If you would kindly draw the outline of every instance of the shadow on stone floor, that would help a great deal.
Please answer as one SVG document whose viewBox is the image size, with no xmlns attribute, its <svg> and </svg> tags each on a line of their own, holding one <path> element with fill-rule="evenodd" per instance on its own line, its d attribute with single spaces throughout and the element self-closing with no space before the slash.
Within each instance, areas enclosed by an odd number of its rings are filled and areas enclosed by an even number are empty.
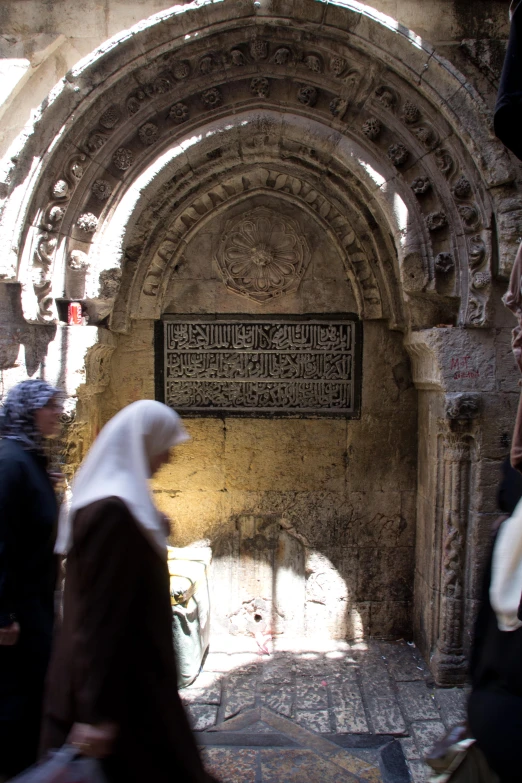
<svg viewBox="0 0 522 783">
<path fill-rule="evenodd" d="M 267 783 L 318 780 L 317 763 L 324 781 L 378 781 L 398 783 L 408 780 L 408 769 L 415 783 L 427 780 L 427 768 L 422 761 L 423 756 L 446 729 L 463 718 L 464 692 L 461 688 L 439 689 L 435 687 L 428 669 L 417 649 L 404 642 L 331 643 L 322 649 L 305 641 L 279 642 L 270 656 L 257 654 L 249 640 L 226 637 L 212 640 L 211 651 L 197 680 L 181 694 L 209 766 L 226 783 Z"/>
</svg>

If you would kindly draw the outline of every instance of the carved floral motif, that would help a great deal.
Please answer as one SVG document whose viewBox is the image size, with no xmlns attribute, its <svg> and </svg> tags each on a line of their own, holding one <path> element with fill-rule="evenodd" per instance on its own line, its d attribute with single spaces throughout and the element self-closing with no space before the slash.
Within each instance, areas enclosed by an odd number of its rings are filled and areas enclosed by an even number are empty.
<svg viewBox="0 0 522 783">
<path fill-rule="evenodd" d="M 120 147 L 113 153 L 112 160 L 116 168 L 122 171 L 126 170 L 133 164 L 134 160 L 134 156 L 131 150 L 124 147 Z"/>
<path fill-rule="evenodd" d="M 94 214 L 90 213 L 82 213 L 78 218 L 76 222 L 76 226 L 82 231 L 86 233 L 93 233 L 96 231 L 98 224 L 98 218 Z"/>
<path fill-rule="evenodd" d="M 365 121 L 362 126 L 362 131 L 365 136 L 371 140 L 377 139 L 380 134 L 382 130 L 382 126 L 379 120 L 372 117 Z"/>
<path fill-rule="evenodd" d="M 102 201 L 107 200 L 111 196 L 112 192 L 112 188 L 110 184 L 107 180 L 101 179 L 97 179 L 93 184 L 91 188 L 92 194 L 97 198 Z"/>
<path fill-rule="evenodd" d="M 212 87 L 201 94 L 201 98 L 204 105 L 208 108 L 213 108 L 219 106 L 222 102 L 222 95 L 220 90 L 216 87 Z"/>
<path fill-rule="evenodd" d="M 154 81 L 154 90 L 156 94 L 163 94 L 171 90 L 173 86 L 171 80 L 164 76 L 161 76 Z"/>
<path fill-rule="evenodd" d="M 61 206 L 55 205 L 49 211 L 49 223 L 48 230 L 53 230 L 58 223 L 63 219 L 65 213 L 65 209 Z"/>
<path fill-rule="evenodd" d="M 472 284 L 474 288 L 480 290 L 485 288 L 491 284 L 491 276 L 489 272 L 478 272 L 474 274 L 472 280 Z"/>
<path fill-rule="evenodd" d="M 149 146 L 153 144 L 158 140 L 159 136 L 159 130 L 158 126 L 151 122 L 148 122 L 141 126 L 138 131 L 138 135 L 141 141 L 144 145 Z"/>
<path fill-rule="evenodd" d="M 429 230 L 433 232 L 441 229 L 447 226 L 448 222 L 446 214 L 441 211 L 429 213 L 426 217 L 426 224 Z"/>
<path fill-rule="evenodd" d="M 87 269 L 89 266 L 88 255 L 84 252 L 80 250 L 72 250 L 69 254 L 67 264 L 70 269 L 76 271 L 81 271 Z"/>
<path fill-rule="evenodd" d="M 399 167 L 405 164 L 409 157 L 409 151 L 402 142 L 397 142 L 390 146 L 388 150 L 388 156 L 393 163 L 398 167 Z"/>
<path fill-rule="evenodd" d="M 67 197 L 69 193 L 69 186 L 67 182 L 63 179 L 59 179 L 54 185 L 52 191 L 52 196 L 58 199 L 62 199 Z"/>
<path fill-rule="evenodd" d="M 430 179 L 426 176 L 420 176 L 415 179 L 412 183 L 411 187 L 413 191 L 416 195 L 422 195 L 429 191 L 432 185 Z"/>
<path fill-rule="evenodd" d="M 304 271 L 306 243 L 294 221 L 266 208 L 258 208 L 227 224 L 218 255 L 218 262 L 226 286 L 234 292 L 243 294 L 256 301 L 263 302 L 285 292 L 296 290 Z"/>
<path fill-rule="evenodd" d="M 306 85 L 301 87 L 298 91 L 297 97 L 299 102 L 304 105 L 311 107 L 315 106 L 318 98 L 318 91 L 314 86 Z"/>
<path fill-rule="evenodd" d="M 270 89 L 270 85 L 269 80 L 263 77 L 254 77 L 251 81 L 251 92 L 259 97 L 264 99 L 268 98 Z"/>
<path fill-rule="evenodd" d="M 169 118 L 173 120 L 175 123 L 180 124 L 184 122 L 188 119 L 189 115 L 189 110 L 187 106 L 182 102 L 178 102 L 171 107 L 169 111 Z"/>
<path fill-rule="evenodd" d="M 435 269 L 442 274 L 446 275 L 450 272 L 455 268 L 455 264 L 454 259 L 452 254 L 448 252 L 442 252 L 437 255 L 435 262 Z"/>
</svg>

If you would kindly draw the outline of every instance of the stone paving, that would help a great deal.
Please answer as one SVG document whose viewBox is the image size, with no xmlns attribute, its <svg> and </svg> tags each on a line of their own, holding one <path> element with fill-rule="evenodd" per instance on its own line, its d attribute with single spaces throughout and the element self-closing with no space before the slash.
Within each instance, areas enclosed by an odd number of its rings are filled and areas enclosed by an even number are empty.
<svg viewBox="0 0 522 783">
<path fill-rule="evenodd" d="M 226 759 L 221 748 L 208 748 L 228 729 L 244 733 L 237 736 L 237 745 L 248 745 L 250 750 L 238 747 L 233 754 L 237 763 L 258 765 L 258 773 L 252 772 L 252 783 L 263 780 L 280 781 L 274 773 L 261 774 L 265 756 L 254 758 L 252 734 L 279 731 L 278 748 L 272 748 L 272 754 L 282 753 L 285 744 L 298 742 L 301 754 L 310 752 L 310 738 L 321 734 L 324 740 L 350 747 L 352 767 L 354 756 L 369 765 L 365 776 L 341 778 L 345 780 L 387 780 L 378 776 L 372 778 L 369 769 L 375 769 L 378 762 L 375 749 L 387 739 L 400 741 L 413 781 L 417 783 L 428 779 L 428 769 L 421 759 L 443 732 L 463 718 L 465 695 L 462 689 L 440 689 L 435 687 L 428 668 L 415 647 L 403 641 L 385 642 L 334 643 L 323 649 L 310 649 L 309 642 L 295 643 L 273 651 L 270 656 L 257 654 L 253 646 L 245 651 L 245 640 L 230 639 L 214 640 L 201 673 L 191 686 L 180 692 L 210 765 L 219 774 L 219 757 L 223 760 L 223 767 L 231 777 L 222 777 L 224 783 L 251 780 L 245 772 L 230 772 L 230 748 Z M 285 721 L 275 727 L 277 715 Z M 303 772 L 296 780 L 309 780 Z M 284 774 L 280 782 L 293 779 Z M 244 732 L 247 728 L 249 740 L 245 739 Z"/>
</svg>

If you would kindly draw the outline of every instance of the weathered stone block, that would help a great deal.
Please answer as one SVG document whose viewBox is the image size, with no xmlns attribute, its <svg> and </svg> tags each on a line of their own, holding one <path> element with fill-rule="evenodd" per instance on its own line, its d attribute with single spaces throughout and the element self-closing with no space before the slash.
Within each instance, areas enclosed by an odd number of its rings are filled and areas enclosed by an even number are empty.
<svg viewBox="0 0 522 783">
<path fill-rule="evenodd" d="M 393 549 L 381 548 L 361 548 L 359 556 L 359 568 L 357 592 L 357 600 L 386 601 L 406 601 L 411 600 L 413 586 L 412 581 L 413 549 L 409 547 L 398 547 Z"/>
</svg>

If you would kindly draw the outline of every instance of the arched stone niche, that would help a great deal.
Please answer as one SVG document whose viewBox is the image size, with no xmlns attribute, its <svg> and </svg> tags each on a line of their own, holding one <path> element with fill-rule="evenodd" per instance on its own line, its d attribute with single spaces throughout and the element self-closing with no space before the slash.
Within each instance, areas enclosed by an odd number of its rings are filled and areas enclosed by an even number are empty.
<svg viewBox="0 0 522 783">
<path fill-rule="evenodd" d="M 486 474 L 503 455 L 485 412 L 495 412 L 495 392 L 502 392 L 502 428 L 516 395 L 504 351 L 507 329 L 494 303 L 495 277 L 505 281 L 520 229 L 520 202 L 510 161 L 493 135 L 486 105 L 457 70 L 411 30 L 357 2 L 300 2 L 288 13 L 231 0 L 225 4 L 204 3 L 159 14 L 97 50 L 60 83 L 13 155 L 4 179 L 0 235 L 4 280 L 20 281 L 25 319 L 51 327 L 57 317 L 56 299 L 83 293 L 92 314 L 109 326 L 86 344 L 86 382 L 79 392 L 88 440 L 105 418 L 133 399 L 154 396 L 153 327 L 165 312 L 186 303 L 197 310 L 198 263 L 207 241 L 245 212 L 269 206 L 318 237 L 337 271 L 331 290 L 309 239 L 310 259 L 284 293 L 261 302 L 219 279 L 219 258 L 204 272 L 215 310 L 258 313 L 271 308 L 305 311 L 307 282 L 318 280 L 313 311 L 330 312 L 337 296 L 342 310 L 354 309 L 364 325 L 362 413 L 359 421 L 260 422 L 225 419 L 189 421 L 193 439 L 184 459 L 163 474 L 156 485 L 160 502 L 178 513 L 178 533 L 194 538 L 213 532 L 226 548 L 246 517 L 258 513 L 295 532 L 310 555 L 310 598 L 331 633 L 403 634 L 409 631 L 415 520 L 417 516 L 415 635 L 441 683 L 461 677 L 478 582 L 475 572 L 487 524 L 466 498 L 490 498 Z M 343 618 L 332 620 L 317 597 L 321 586 L 341 575 L 346 591 L 336 592 Z M 416 390 L 411 386 L 404 334 L 420 399 L 418 487 L 416 477 Z M 447 395 L 481 394 L 476 406 L 454 406 Z M 478 370 L 470 365 L 470 346 L 489 358 Z M 453 568 L 456 537 L 465 551 Z"/>
</svg>

